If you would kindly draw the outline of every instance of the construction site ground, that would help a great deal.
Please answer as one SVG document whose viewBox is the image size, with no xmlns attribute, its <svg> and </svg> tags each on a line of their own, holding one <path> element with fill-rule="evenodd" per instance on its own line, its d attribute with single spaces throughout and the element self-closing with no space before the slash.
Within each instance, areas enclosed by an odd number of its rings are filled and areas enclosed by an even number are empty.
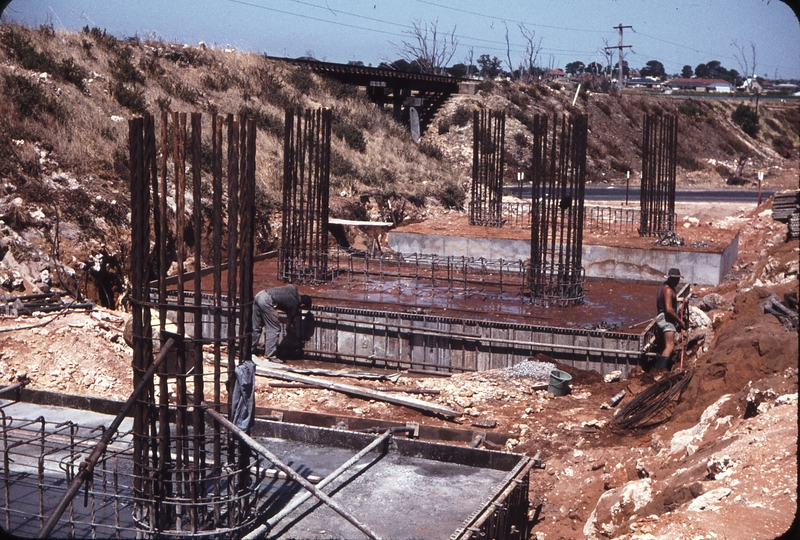
<svg viewBox="0 0 800 540">
<path fill-rule="evenodd" d="M 693 372 L 693 378 L 672 411 L 671 419 L 657 428 L 618 434 L 610 429 L 615 410 L 600 407 L 624 389 L 627 393 L 618 408 L 666 374 L 643 373 L 636 368 L 630 378 L 606 383 L 600 374 L 559 365 L 572 375 L 570 395 L 556 397 L 534 386 L 548 381 L 511 377 L 503 370 L 435 376 L 404 372 L 394 385 L 399 388 L 439 390 L 439 394 L 413 396 L 465 412 L 453 421 L 376 400 L 364 400 L 328 390 L 271 386 L 268 378 L 257 379 L 257 405 L 270 408 L 321 412 L 336 415 L 495 431 L 510 435 L 504 450 L 540 456 L 547 468 L 531 472 L 530 498 L 533 505 L 543 504 L 530 538 L 553 540 L 563 538 L 774 538 L 788 529 L 797 511 L 797 449 L 798 335 L 786 330 L 776 317 L 761 312 L 758 304 L 775 292 L 779 297 L 798 290 L 798 240 L 786 242 L 787 225 L 772 220 L 770 202 L 761 205 L 685 203 L 676 208 L 680 224 L 690 217 L 698 222 L 678 232 L 685 237 L 711 238 L 740 231 L 739 260 L 721 285 L 694 289 L 698 299 L 716 293 L 714 306 L 692 331 L 696 340 L 686 356 L 684 368 Z M 0 319 L 0 379 L 5 386 L 27 375 L 30 388 L 124 400 L 132 390 L 131 353 L 122 336 L 128 313 L 97 308 L 89 312 L 68 312 L 58 315 L 39 315 Z M 369 368 L 298 361 L 287 366 L 365 371 Z M 385 381 L 358 380 L 350 383 L 375 388 L 393 384 Z M 495 428 L 471 428 L 477 419 L 497 421 Z"/>
</svg>

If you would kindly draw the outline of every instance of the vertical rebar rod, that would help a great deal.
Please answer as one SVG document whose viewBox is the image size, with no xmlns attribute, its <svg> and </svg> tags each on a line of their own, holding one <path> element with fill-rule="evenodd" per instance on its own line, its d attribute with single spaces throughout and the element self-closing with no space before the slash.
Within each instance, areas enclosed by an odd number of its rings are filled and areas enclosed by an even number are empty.
<svg viewBox="0 0 800 540">
<path fill-rule="evenodd" d="M 213 404 L 218 413 L 221 406 L 221 342 L 222 305 L 223 301 L 222 292 L 222 278 L 220 270 L 222 263 L 222 248 L 223 228 L 222 215 L 223 211 L 222 202 L 223 191 L 222 174 L 222 136 L 223 120 L 222 116 L 214 115 L 212 121 L 212 134 L 213 173 L 212 184 L 213 196 L 212 207 L 213 253 L 212 257 L 215 270 L 213 276 L 214 309 L 213 314 L 213 351 L 214 363 L 213 386 Z M 220 481 L 222 457 L 221 448 L 221 431 L 219 423 L 215 421 L 213 425 L 213 493 L 216 498 L 221 497 L 221 486 Z M 213 508 L 213 520 L 216 526 L 221 526 L 221 512 L 220 505 L 215 504 Z"/>
</svg>

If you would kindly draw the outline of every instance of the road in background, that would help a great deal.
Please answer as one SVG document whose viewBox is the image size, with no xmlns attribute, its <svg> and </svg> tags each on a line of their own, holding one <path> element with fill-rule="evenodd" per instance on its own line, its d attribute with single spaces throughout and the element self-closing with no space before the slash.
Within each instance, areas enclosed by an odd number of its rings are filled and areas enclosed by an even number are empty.
<svg viewBox="0 0 800 540">
<path fill-rule="evenodd" d="M 677 190 L 675 198 L 676 202 L 716 202 L 739 203 L 758 203 L 758 190 L 754 188 L 746 189 L 733 187 L 729 189 L 707 189 Z M 594 201 L 626 201 L 626 187 L 617 185 L 587 185 L 585 189 L 585 200 Z M 640 197 L 640 190 L 638 186 L 629 188 L 627 196 L 629 202 L 638 202 Z M 517 186 L 510 185 L 504 188 L 507 195 L 519 196 L 519 190 Z M 531 196 L 531 185 L 522 185 L 522 198 L 528 200 Z M 762 201 L 766 200 L 774 194 L 775 190 L 762 190 Z"/>
</svg>

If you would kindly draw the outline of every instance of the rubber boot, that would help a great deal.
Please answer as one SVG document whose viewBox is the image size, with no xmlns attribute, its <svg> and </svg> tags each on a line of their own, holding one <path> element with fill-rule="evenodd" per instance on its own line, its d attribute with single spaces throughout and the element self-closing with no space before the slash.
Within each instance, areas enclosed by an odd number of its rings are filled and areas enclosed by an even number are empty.
<svg viewBox="0 0 800 540">
<path fill-rule="evenodd" d="M 657 355 L 655 361 L 654 368 L 658 370 L 667 370 L 669 367 L 669 356 Z"/>
</svg>

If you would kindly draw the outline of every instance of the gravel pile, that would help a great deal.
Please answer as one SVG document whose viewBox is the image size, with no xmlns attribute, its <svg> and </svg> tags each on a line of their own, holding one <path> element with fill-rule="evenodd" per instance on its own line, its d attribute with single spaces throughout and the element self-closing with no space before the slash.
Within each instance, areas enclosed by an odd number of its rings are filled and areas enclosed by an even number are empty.
<svg viewBox="0 0 800 540">
<path fill-rule="evenodd" d="M 501 370 L 506 374 L 508 378 L 528 378 L 540 380 L 548 380 L 552 370 L 556 368 L 555 364 L 548 362 L 544 362 L 525 360 L 515 365 Z"/>
</svg>

